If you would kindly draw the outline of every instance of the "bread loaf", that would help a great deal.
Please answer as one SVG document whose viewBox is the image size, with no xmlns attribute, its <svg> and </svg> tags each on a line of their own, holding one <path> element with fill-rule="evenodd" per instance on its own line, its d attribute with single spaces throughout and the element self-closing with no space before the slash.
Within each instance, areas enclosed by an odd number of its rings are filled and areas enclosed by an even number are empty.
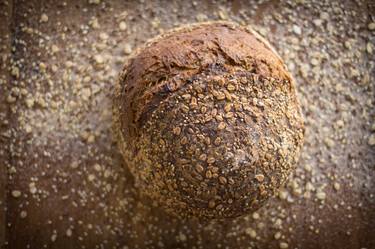
<svg viewBox="0 0 375 249">
<path fill-rule="evenodd" d="M 143 192 L 169 211 L 183 217 L 190 216 L 211 218 L 234 217 L 256 210 L 284 183 L 296 163 L 303 138 L 303 121 L 295 92 L 294 81 L 280 58 L 267 43 L 256 33 L 231 23 L 215 22 L 198 24 L 173 30 L 149 42 L 142 48 L 138 49 L 125 66 L 120 78 L 114 104 L 115 127 L 122 153 L 136 179 L 137 185 Z"/>
</svg>

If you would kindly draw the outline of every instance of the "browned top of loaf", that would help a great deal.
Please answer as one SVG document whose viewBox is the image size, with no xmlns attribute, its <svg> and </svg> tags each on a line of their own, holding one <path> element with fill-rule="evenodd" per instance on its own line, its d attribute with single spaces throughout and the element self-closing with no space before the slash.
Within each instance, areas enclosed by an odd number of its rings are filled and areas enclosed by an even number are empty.
<svg viewBox="0 0 375 249">
<path fill-rule="evenodd" d="M 126 93 L 126 98 L 121 98 L 120 106 L 124 111 L 120 111 L 121 124 L 128 124 L 128 127 L 121 127 L 124 136 L 128 136 L 134 133 L 139 122 L 150 107 L 150 102 L 158 103 L 164 94 L 178 90 L 193 75 L 213 64 L 218 63 L 232 68 L 240 67 L 262 76 L 293 81 L 282 61 L 265 40 L 260 37 L 253 31 L 229 22 L 212 22 L 203 24 L 187 26 L 162 35 L 148 42 L 145 46 L 138 49 L 125 66 L 119 81 L 125 82 L 125 88 L 120 90 L 123 97 Z"/>
</svg>

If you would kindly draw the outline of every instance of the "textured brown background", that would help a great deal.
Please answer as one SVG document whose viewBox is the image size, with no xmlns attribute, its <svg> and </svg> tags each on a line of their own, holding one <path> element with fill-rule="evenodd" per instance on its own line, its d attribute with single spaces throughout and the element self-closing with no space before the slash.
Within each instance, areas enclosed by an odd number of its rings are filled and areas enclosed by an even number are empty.
<svg viewBox="0 0 375 249">
<path fill-rule="evenodd" d="M 5 248 L 286 248 L 375 248 L 375 172 L 375 151 L 370 139 L 374 134 L 374 31 L 367 26 L 374 21 L 375 10 L 372 1 L 328 1 L 265 1 L 260 3 L 251 1 L 216 2 L 166 1 L 102 1 L 98 4 L 91 4 L 87 1 L 34 1 L 0 1 L 1 36 L 0 141 L 0 190 L 7 186 L 7 211 L 0 203 L 0 243 L 6 227 Z M 297 80 L 298 91 L 306 121 L 306 140 L 298 169 L 280 194 L 256 213 L 233 220 L 215 221 L 200 223 L 194 220 L 182 222 L 170 217 L 147 200 L 141 202 L 127 168 L 123 167 L 111 134 L 111 97 L 112 87 L 126 57 L 126 44 L 135 47 L 166 29 L 186 23 L 218 19 L 230 19 L 253 27 L 268 39 L 280 54 Z M 20 69 L 19 78 L 10 72 L 15 66 Z M 128 25 L 124 31 L 118 27 L 122 20 Z M 48 16 L 48 22 L 41 22 L 42 13 Z M 22 192 L 20 197 L 13 197 L 14 190 Z M 55 44 L 60 51 L 51 52 Z M 14 47 L 10 54 L 9 44 Z"/>
<path fill-rule="evenodd" d="M 1 46 L 0 50 L 1 52 L 0 77 L 3 82 L 0 86 L 0 115 L 2 115 L 0 119 L 0 188 L 0 247 L 4 244 L 5 240 L 6 222 L 6 212 L 5 208 L 6 198 L 7 170 L 7 162 L 9 162 L 10 157 L 9 152 L 7 149 L 7 145 L 9 141 L 8 125 L 4 120 L 9 120 L 10 116 L 9 107 L 6 103 L 6 94 L 4 94 L 7 88 L 6 82 L 10 79 L 7 66 L 8 66 L 7 60 L 9 60 L 3 56 L 10 56 L 11 43 L 12 31 L 11 33 L 12 11 L 12 4 L 5 6 L 1 6 L 1 10 L 5 10 L 0 17 L 0 36 L 1 40 L 0 44 Z"/>
</svg>

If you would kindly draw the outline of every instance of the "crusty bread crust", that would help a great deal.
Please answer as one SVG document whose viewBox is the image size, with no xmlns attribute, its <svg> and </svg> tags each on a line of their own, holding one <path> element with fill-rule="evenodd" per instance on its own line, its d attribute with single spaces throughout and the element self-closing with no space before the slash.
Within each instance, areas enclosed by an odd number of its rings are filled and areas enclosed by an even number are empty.
<svg viewBox="0 0 375 249">
<path fill-rule="evenodd" d="M 127 82 L 123 85 L 118 84 L 121 89 L 116 90 L 116 100 L 126 93 L 127 98 L 121 100 L 121 109 L 127 110 L 121 114 L 122 121 L 130 126 L 121 128 L 128 134 L 135 131 L 137 122 L 139 121 L 142 110 L 151 100 L 153 95 L 163 88 L 166 83 L 165 76 L 174 77 L 175 82 L 174 91 L 178 90 L 190 76 L 198 72 L 212 63 L 216 63 L 221 60 L 234 66 L 244 67 L 248 70 L 252 70 L 263 76 L 290 80 L 294 86 L 294 81 L 280 57 L 268 42 L 252 29 L 243 27 L 232 22 L 218 21 L 192 24 L 177 28 L 162 34 L 150 40 L 143 46 L 135 50 L 124 65 L 123 71 L 120 76 L 120 82 Z M 211 32 L 205 31 L 208 25 Z"/>
<path fill-rule="evenodd" d="M 303 138 L 303 121 L 295 92 L 294 82 L 281 59 L 273 50 L 269 44 L 254 31 L 229 22 L 212 22 L 192 25 L 172 30 L 148 42 L 134 53 L 126 64 L 120 78 L 116 91 L 114 104 L 115 130 L 121 151 L 141 190 L 172 213 L 182 216 L 193 216 L 213 218 L 222 217 L 235 217 L 257 209 L 283 184 L 296 163 Z"/>
</svg>

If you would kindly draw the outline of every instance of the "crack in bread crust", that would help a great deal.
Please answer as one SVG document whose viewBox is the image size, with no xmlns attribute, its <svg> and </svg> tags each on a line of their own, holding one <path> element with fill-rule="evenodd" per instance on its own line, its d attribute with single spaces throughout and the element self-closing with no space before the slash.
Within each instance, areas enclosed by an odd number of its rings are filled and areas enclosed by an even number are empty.
<svg viewBox="0 0 375 249">
<path fill-rule="evenodd" d="M 184 217 L 192 216 L 209 218 L 236 217 L 257 209 L 280 187 L 296 164 L 303 139 L 303 122 L 298 101 L 295 93 L 294 82 L 278 55 L 273 53 L 268 45 L 250 32 L 232 24 L 218 22 L 193 26 L 175 30 L 148 43 L 129 60 L 120 78 L 114 104 L 115 129 L 124 158 L 127 162 L 141 190 L 171 213 Z"/>
</svg>

